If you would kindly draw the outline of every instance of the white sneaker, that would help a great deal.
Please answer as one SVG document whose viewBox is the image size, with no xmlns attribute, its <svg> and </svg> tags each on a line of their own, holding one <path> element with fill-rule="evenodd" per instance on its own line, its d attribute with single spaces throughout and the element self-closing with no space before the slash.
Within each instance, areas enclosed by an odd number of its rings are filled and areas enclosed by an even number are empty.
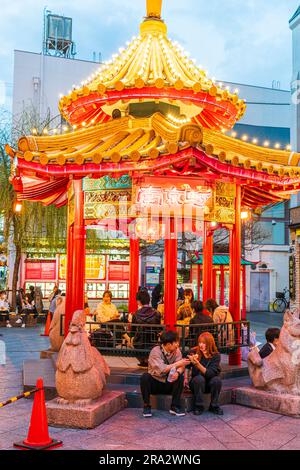
<svg viewBox="0 0 300 470">
<path fill-rule="evenodd" d="M 21 321 L 23 320 L 19 319 L 17 321 L 16 319 L 16 324 L 19 324 L 23 322 Z"/>
<path fill-rule="evenodd" d="M 22 328 L 25 328 L 27 326 L 24 324 L 22 324 Z"/>
<path fill-rule="evenodd" d="M 12 328 L 12 325 L 9 323 L 7 323 L 6 327 L 8 328 Z"/>
</svg>

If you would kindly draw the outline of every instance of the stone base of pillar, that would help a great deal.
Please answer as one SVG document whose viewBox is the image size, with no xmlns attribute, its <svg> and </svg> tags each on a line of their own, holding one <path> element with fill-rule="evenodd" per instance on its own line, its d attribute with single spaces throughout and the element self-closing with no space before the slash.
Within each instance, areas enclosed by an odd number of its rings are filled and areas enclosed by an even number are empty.
<svg viewBox="0 0 300 470">
<path fill-rule="evenodd" d="M 124 392 L 117 391 L 105 390 L 102 396 L 97 400 L 93 401 L 89 404 L 80 405 L 75 403 L 65 404 L 60 404 L 57 398 L 47 403 L 46 407 L 47 409 L 48 425 L 66 428 L 85 429 L 91 429 L 96 427 L 117 413 L 123 410 L 127 405 L 126 396 Z"/>
<path fill-rule="evenodd" d="M 236 388 L 233 393 L 234 394 L 233 401 L 235 404 L 262 410 L 273 413 L 300 418 L 300 396 L 284 394 L 277 394 L 256 389 L 253 387 L 246 388 Z"/>
</svg>

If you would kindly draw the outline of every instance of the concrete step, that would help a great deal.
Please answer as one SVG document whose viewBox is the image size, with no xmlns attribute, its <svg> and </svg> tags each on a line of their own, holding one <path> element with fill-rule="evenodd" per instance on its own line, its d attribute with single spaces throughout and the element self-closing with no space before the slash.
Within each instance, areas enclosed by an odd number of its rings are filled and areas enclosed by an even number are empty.
<svg viewBox="0 0 300 470">
<path fill-rule="evenodd" d="M 106 388 L 125 392 L 129 408 L 143 408 L 143 402 L 141 392 L 139 386 L 124 384 L 110 384 Z M 247 378 L 240 378 L 239 380 L 233 379 L 224 380 L 222 391 L 220 397 L 220 406 L 230 404 L 232 403 L 234 390 L 238 387 L 246 386 L 250 384 L 250 379 L 246 377 Z M 168 411 L 171 405 L 171 396 L 165 395 L 151 396 L 151 405 L 153 409 Z M 182 408 L 187 412 L 193 411 L 193 395 L 189 392 L 184 392 L 181 403 Z M 205 404 L 205 408 L 208 409 L 210 402 L 210 395 L 206 393 L 204 402 Z"/>
<path fill-rule="evenodd" d="M 126 369 L 122 368 L 111 368 L 111 374 L 107 382 L 111 384 L 115 384 L 140 385 L 140 376 L 148 369 L 138 368 L 130 368 Z M 249 377 L 248 367 L 244 366 L 240 367 L 231 367 L 227 365 L 222 364 L 222 370 L 221 377 L 223 381 L 229 379 L 234 378 Z"/>
<path fill-rule="evenodd" d="M 108 389 L 111 389 L 125 392 L 129 408 L 143 408 L 143 402 L 142 395 L 139 388 L 126 385 L 108 385 Z M 159 410 L 168 411 L 171 406 L 171 396 L 167 395 L 158 395 L 151 397 L 151 408 Z M 181 402 L 181 407 L 187 412 L 193 411 L 193 398 L 191 393 L 184 392 Z M 220 399 L 220 405 L 231 404 L 231 390 L 225 390 L 221 392 Z M 208 409 L 210 402 L 210 395 L 205 395 L 205 408 Z"/>
<path fill-rule="evenodd" d="M 57 396 L 55 384 L 55 357 L 51 356 L 49 359 L 30 360 L 23 362 L 23 378 L 24 392 L 34 388 L 39 377 L 42 377 L 44 382 L 46 400 L 51 400 Z M 112 368 L 110 377 L 108 379 L 108 386 L 112 389 L 118 389 L 126 391 L 127 397 L 131 407 L 140 407 L 142 403 L 139 389 L 140 377 L 147 370 L 140 368 Z M 239 386 L 243 380 L 249 381 L 247 368 L 229 368 L 229 366 L 222 366 L 223 370 L 222 374 L 223 384 L 231 388 Z M 163 406 L 165 410 L 169 406 L 168 402 L 163 405 L 168 397 L 153 399 L 157 401 L 152 408 Z M 185 397 L 186 402 L 185 406 L 189 409 L 191 397 Z M 225 394 L 223 399 L 227 402 L 230 398 Z M 224 392 L 227 389 L 223 388 Z"/>
</svg>

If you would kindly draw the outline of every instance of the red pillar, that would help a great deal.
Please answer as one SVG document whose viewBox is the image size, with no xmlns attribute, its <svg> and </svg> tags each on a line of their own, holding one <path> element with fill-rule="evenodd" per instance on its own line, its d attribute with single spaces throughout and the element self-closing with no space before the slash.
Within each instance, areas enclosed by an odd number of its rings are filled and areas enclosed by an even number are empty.
<svg viewBox="0 0 300 470">
<path fill-rule="evenodd" d="M 243 302 L 242 309 L 242 320 L 246 320 L 247 319 L 246 308 L 246 266 L 244 265 L 242 269 L 242 290 L 243 288 L 242 295 Z"/>
<path fill-rule="evenodd" d="M 72 229 L 69 234 L 70 238 L 68 248 L 68 256 L 67 254 L 68 266 L 67 268 L 68 272 L 68 280 L 69 286 L 67 286 L 68 294 L 67 300 L 70 302 L 67 308 L 65 326 L 65 335 L 67 335 L 69 323 L 73 315 L 76 310 L 83 310 L 84 306 L 85 280 L 85 246 L 86 232 L 84 222 L 84 193 L 82 187 L 82 180 L 73 180 L 74 198 L 74 223 Z"/>
<path fill-rule="evenodd" d="M 204 226 L 203 249 L 203 302 L 205 302 L 212 297 L 213 293 L 213 233 L 209 229 L 209 223 L 204 222 Z"/>
<path fill-rule="evenodd" d="M 137 310 L 137 306 L 136 295 L 138 291 L 139 285 L 139 240 L 136 238 L 130 238 L 130 256 L 129 289 L 129 313 L 133 313 Z"/>
<path fill-rule="evenodd" d="M 225 276 L 224 267 L 222 264 L 220 267 L 220 304 L 223 306 L 225 303 Z"/>
<path fill-rule="evenodd" d="M 236 214 L 235 219 L 235 224 L 230 235 L 230 310 L 234 322 L 237 322 L 241 320 L 241 307 L 240 303 L 241 295 L 241 219 L 240 215 L 241 211 L 241 188 L 238 184 L 236 187 L 236 195 L 235 210 Z M 229 365 L 241 365 L 241 351 L 240 349 L 235 353 L 229 355 Z M 235 338 L 239 339 L 239 330 Z"/>
<path fill-rule="evenodd" d="M 213 268 L 212 275 L 213 273 L 212 285 L 213 283 L 212 290 L 212 298 L 216 299 L 217 297 L 217 269 Z"/>
<path fill-rule="evenodd" d="M 73 274 L 73 269 L 72 265 L 73 257 L 73 224 L 68 226 L 67 243 L 67 248 L 66 283 L 66 303 L 65 320 L 65 324 L 68 326 L 72 318 L 72 288 L 73 280 L 72 282 Z M 64 334 L 67 335 L 67 327 Z"/>
<path fill-rule="evenodd" d="M 202 265 L 198 264 L 197 277 L 197 284 L 198 296 L 198 300 L 201 300 L 201 266 Z"/>
<path fill-rule="evenodd" d="M 176 235 L 174 219 L 171 219 L 170 224 L 170 232 L 169 236 L 165 240 L 165 263 L 164 302 L 165 324 L 170 326 L 170 329 L 174 329 L 174 326 L 177 322 L 177 311 L 176 307 L 177 295 L 177 260 L 178 256 L 177 235 Z"/>
</svg>

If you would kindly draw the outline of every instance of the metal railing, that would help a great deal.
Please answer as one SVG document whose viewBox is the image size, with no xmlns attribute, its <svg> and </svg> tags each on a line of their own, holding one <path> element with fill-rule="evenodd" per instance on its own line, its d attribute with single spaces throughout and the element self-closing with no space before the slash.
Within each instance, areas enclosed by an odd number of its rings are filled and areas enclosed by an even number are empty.
<svg viewBox="0 0 300 470">
<path fill-rule="evenodd" d="M 169 329 L 169 325 L 140 324 L 135 324 L 120 322 L 113 322 L 101 323 L 93 321 L 87 321 L 86 327 L 92 345 L 96 347 L 101 353 L 110 356 L 139 357 L 147 357 L 153 347 L 159 343 L 159 338 L 162 332 Z M 200 334 L 206 332 L 210 332 L 214 338 L 219 352 L 225 354 L 233 352 L 242 347 L 249 347 L 250 343 L 250 322 L 246 321 L 218 324 L 184 325 L 175 325 L 180 341 L 180 347 L 183 353 L 187 352 L 197 345 L 197 341 Z M 60 330 L 62 337 L 64 334 L 64 316 L 61 316 Z"/>
<path fill-rule="evenodd" d="M 217 348 L 220 353 L 227 354 L 235 351 L 240 348 L 250 346 L 250 322 L 246 321 L 236 322 L 215 324 L 187 325 L 177 325 L 176 327 L 180 337 L 181 348 L 183 352 L 188 351 L 197 345 L 200 334 L 207 332 L 211 333 L 214 338 Z"/>
</svg>

